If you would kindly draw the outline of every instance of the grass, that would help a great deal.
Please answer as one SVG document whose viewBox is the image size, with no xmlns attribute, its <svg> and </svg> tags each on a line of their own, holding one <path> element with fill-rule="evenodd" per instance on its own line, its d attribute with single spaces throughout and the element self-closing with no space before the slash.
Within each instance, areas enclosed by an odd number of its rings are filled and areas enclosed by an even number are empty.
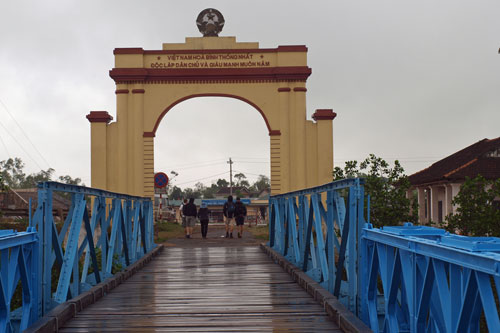
<svg viewBox="0 0 500 333">
<path fill-rule="evenodd" d="M 257 239 L 265 240 L 269 240 L 269 228 L 266 224 L 266 226 L 258 226 L 250 228 L 245 228 L 245 231 L 252 233 L 253 236 Z"/>
<path fill-rule="evenodd" d="M 155 243 L 162 243 L 171 238 L 180 238 L 184 237 L 184 228 L 179 224 L 171 222 L 157 222 L 155 225 Z"/>
</svg>

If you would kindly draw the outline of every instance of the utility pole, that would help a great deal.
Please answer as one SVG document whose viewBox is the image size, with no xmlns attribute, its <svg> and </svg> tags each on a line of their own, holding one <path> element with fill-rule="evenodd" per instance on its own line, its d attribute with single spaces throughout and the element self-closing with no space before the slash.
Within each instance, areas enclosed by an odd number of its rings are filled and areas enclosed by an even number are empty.
<svg viewBox="0 0 500 333">
<path fill-rule="evenodd" d="M 230 195 L 232 196 L 233 183 L 232 180 L 232 166 L 233 162 L 230 157 L 228 162 L 227 160 L 227 162 L 230 166 Z"/>
</svg>

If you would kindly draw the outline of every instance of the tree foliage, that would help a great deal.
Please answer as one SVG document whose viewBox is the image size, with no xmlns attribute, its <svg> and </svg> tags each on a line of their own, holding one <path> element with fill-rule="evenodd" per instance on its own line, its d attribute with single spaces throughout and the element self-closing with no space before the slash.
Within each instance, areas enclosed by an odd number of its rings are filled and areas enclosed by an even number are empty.
<svg viewBox="0 0 500 333">
<path fill-rule="evenodd" d="M 366 193 L 370 195 L 370 222 L 376 227 L 380 227 L 386 225 L 398 225 L 404 222 L 418 223 L 418 209 L 416 200 L 411 201 L 406 197 L 406 193 L 410 186 L 408 178 L 404 173 L 404 169 L 396 159 L 392 168 L 384 159 L 371 155 L 358 165 L 358 161 L 346 161 L 344 169 L 337 167 L 333 170 L 333 180 L 360 177 L 366 178 L 365 189 Z"/>
<path fill-rule="evenodd" d="M 460 192 L 456 195 L 452 201 L 452 205 L 457 205 L 457 214 L 449 215 L 444 219 L 447 222 L 446 229 L 452 232 L 459 232 L 460 234 L 472 236 L 493 236 L 500 237 L 500 208 L 495 200 L 500 197 L 500 179 L 494 180 L 486 180 L 483 176 L 479 175 L 474 178 L 467 178 L 460 188 Z"/>
<path fill-rule="evenodd" d="M 210 199 L 215 198 L 215 194 L 222 188 L 229 186 L 229 182 L 225 179 L 219 178 L 209 186 L 207 186 L 200 182 L 196 183 L 193 188 L 186 188 L 183 190 L 179 187 L 174 185 L 169 187 L 168 192 L 168 198 L 171 200 L 180 200 L 184 198 L 196 198 Z M 236 186 L 242 186 L 247 187 L 250 191 L 259 192 L 266 188 L 270 188 L 269 178 L 264 175 L 259 175 L 258 179 L 251 185 L 246 179 L 246 177 L 243 173 L 239 173 L 234 176 L 237 180 Z M 235 190 L 234 195 L 241 196 L 239 192 Z"/>
<path fill-rule="evenodd" d="M 51 181 L 54 174 L 55 170 L 51 168 L 27 175 L 24 171 L 25 165 L 21 158 L 13 158 L 15 159 L 9 158 L 8 160 L 0 161 L 0 177 L 3 181 L 4 185 L 14 189 L 23 188 L 35 188 L 39 182 Z M 68 184 L 83 185 L 80 178 L 72 178 L 71 176 L 65 175 L 58 178 L 59 181 Z"/>
</svg>

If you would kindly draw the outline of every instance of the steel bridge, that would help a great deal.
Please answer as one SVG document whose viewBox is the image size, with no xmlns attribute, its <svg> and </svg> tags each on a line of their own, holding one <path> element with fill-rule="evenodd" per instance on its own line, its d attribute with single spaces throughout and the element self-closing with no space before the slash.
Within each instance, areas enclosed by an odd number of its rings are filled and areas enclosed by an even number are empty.
<svg viewBox="0 0 500 333">
<path fill-rule="evenodd" d="M 260 247 L 198 248 L 166 248 L 153 242 L 153 208 L 150 199 L 119 194 L 91 188 L 48 182 L 39 184 L 37 207 L 26 231 L 2 230 L 0 236 L 0 332 L 25 332 L 150 331 L 207 331 L 370 332 L 460 332 L 499 331 L 500 239 L 492 237 L 468 237 L 450 234 L 441 229 L 407 223 L 397 227 L 374 228 L 369 222 L 369 198 L 364 194 L 364 179 L 350 179 L 270 197 L 269 242 Z M 54 191 L 71 198 L 72 205 L 66 219 L 57 223 L 52 214 L 52 196 Z"/>
</svg>

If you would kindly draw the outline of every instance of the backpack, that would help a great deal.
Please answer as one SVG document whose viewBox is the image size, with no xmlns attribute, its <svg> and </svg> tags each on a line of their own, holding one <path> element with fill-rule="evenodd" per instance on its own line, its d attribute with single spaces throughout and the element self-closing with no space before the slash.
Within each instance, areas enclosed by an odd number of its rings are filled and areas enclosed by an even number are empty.
<svg viewBox="0 0 500 333">
<path fill-rule="evenodd" d="M 227 202 L 227 212 L 229 216 L 229 214 L 233 215 L 235 211 L 235 206 L 233 202 Z"/>
</svg>

